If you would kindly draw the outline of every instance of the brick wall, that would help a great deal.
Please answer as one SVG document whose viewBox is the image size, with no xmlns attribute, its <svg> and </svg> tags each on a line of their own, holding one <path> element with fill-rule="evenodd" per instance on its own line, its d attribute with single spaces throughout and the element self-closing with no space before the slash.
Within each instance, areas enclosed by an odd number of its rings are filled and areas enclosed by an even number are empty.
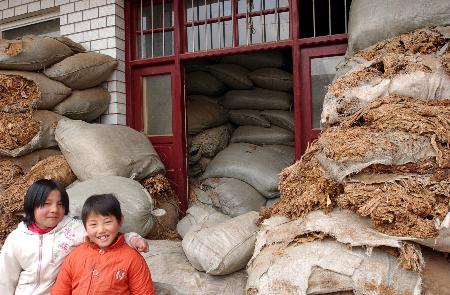
<svg viewBox="0 0 450 295">
<path fill-rule="evenodd" d="M 124 125 L 126 122 L 126 117 L 125 72 L 125 41 L 124 0 L 42 0 L 38 1 L 32 0 L 0 0 L 0 18 L 3 23 L 21 18 L 38 14 L 41 10 L 43 13 L 48 9 L 59 9 L 60 21 L 60 29 L 61 35 L 69 37 L 73 40 L 82 44 L 87 50 L 94 51 L 109 55 L 117 59 L 119 62 L 118 68 L 104 85 L 111 93 L 111 101 L 109 108 L 100 120 L 102 123 L 113 124 L 120 124 Z"/>
</svg>

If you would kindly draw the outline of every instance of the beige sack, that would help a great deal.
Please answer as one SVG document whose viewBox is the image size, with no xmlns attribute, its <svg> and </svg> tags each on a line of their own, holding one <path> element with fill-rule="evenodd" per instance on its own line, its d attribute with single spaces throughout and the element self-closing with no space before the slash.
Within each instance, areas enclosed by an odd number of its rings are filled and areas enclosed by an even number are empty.
<svg viewBox="0 0 450 295">
<path fill-rule="evenodd" d="M 0 149 L 0 156 L 18 157 L 29 153 L 35 150 L 40 149 L 57 146 L 57 142 L 55 140 L 55 129 L 58 122 L 63 117 L 55 113 L 49 111 L 41 110 L 34 112 L 32 117 L 39 125 L 39 130 L 37 134 L 26 144 L 20 147 L 10 150 L 4 149 Z"/>
<path fill-rule="evenodd" d="M 145 135 L 125 126 L 113 125 L 91 124 L 80 121 L 66 119 L 59 122 L 56 131 L 56 140 L 63 154 L 66 158 L 75 174 L 82 181 L 96 177 L 112 175 L 127 177 L 134 177 L 137 181 L 149 176 L 164 173 L 164 166 L 149 140 Z"/>
<path fill-rule="evenodd" d="M 245 295 L 245 288 L 246 276 L 245 271 L 238 272 L 225 276 L 218 277 L 199 272 L 192 267 L 184 254 L 180 242 L 162 240 L 160 241 L 149 241 L 149 252 L 142 254 L 146 260 L 152 275 L 152 281 L 157 284 L 156 289 L 163 287 L 163 290 L 170 290 L 172 293 L 161 293 L 161 295 L 214 295 L 218 294 L 223 295 Z"/>
<path fill-rule="evenodd" d="M 84 90 L 74 90 L 70 96 L 56 106 L 53 111 L 68 118 L 76 120 L 82 120 L 87 122 L 91 122 L 98 118 L 103 113 L 107 110 L 110 100 L 110 93 L 102 87 L 96 87 Z"/>
<path fill-rule="evenodd" d="M 233 90 L 226 93 L 225 97 L 221 103 L 228 109 L 244 109 L 265 110 L 269 109 L 278 110 L 288 110 L 291 106 L 293 102 L 293 96 L 289 93 L 277 91 L 267 90 L 260 88 L 249 90 Z"/>
<path fill-rule="evenodd" d="M 40 96 L 36 102 L 36 108 L 44 110 L 51 110 L 59 103 L 71 94 L 71 89 L 67 87 L 63 84 L 57 81 L 52 80 L 40 73 L 20 71 L 0 71 L 0 74 L 11 75 L 18 75 L 34 81 L 38 86 L 40 92 Z"/>
<path fill-rule="evenodd" d="M 61 82 L 73 89 L 85 89 L 97 86 L 108 79 L 118 63 L 117 60 L 107 55 L 94 52 L 88 52 L 86 53 L 79 53 L 67 58 L 47 69 L 44 73 L 50 78 Z"/>
<path fill-rule="evenodd" d="M 179 221 L 177 225 L 177 231 L 182 238 L 193 228 L 205 228 L 222 222 L 230 219 L 230 217 L 212 208 L 213 207 L 203 205 L 196 203 L 189 208 L 186 212 L 186 216 Z"/>
<path fill-rule="evenodd" d="M 256 232 L 258 231 L 256 224 L 258 217 L 258 213 L 253 211 L 218 224 L 205 228 L 196 227 L 188 232 L 185 236 L 182 242 L 183 249 L 192 266 L 198 270 L 214 275 L 224 275 L 232 273 L 245 267 L 253 252 Z"/>
<path fill-rule="evenodd" d="M 219 126 L 227 122 L 228 118 L 228 113 L 224 108 L 217 104 L 212 102 L 201 100 L 191 100 L 187 102 L 187 106 L 188 134 L 196 134 L 204 130 Z"/>
<path fill-rule="evenodd" d="M 77 183 L 70 187 L 67 191 L 70 203 L 70 215 L 76 217 L 81 218 L 81 211 L 86 199 L 93 195 L 100 194 L 114 194 L 120 203 L 122 213 L 124 217 L 124 221 L 121 227 L 121 232 L 135 232 L 142 236 L 146 236 L 150 231 L 154 224 L 154 219 L 153 215 L 158 211 L 154 211 L 154 202 L 152 198 L 145 188 L 138 182 L 131 179 L 117 176 L 106 176 L 95 178 Z"/>
<path fill-rule="evenodd" d="M 0 69 L 5 69 L 31 71 L 35 71 L 44 69 L 49 66 L 60 61 L 69 56 L 73 53 L 69 47 L 55 39 L 50 37 L 44 37 L 28 35 L 16 40 L 0 39 Z"/>
<path fill-rule="evenodd" d="M 241 66 L 233 64 L 214 64 L 216 65 L 211 65 L 207 67 L 208 71 L 227 86 L 232 89 L 249 89 L 253 87 L 253 82 L 248 78 L 249 70 Z"/>
<path fill-rule="evenodd" d="M 277 68 L 262 68 L 254 71 L 249 74 L 250 79 L 259 87 L 267 89 L 275 90 L 280 91 L 292 92 L 293 88 L 293 75 L 290 73 Z"/>
<path fill-rule="evenodd" d="M 254 253 L 248 265 L 247 270 L 249 277 L 247 284 L 247 292 L 254 294 L 323 294 L 351 290 L 357 295 L 370 294 L 384 295 L 387 290 L 414 295 L 421 295 L 421 278 L 418 272 L 408 271 L 398 266 L 397 258 L 377 248 L 379 246 L 386 246 L 396 248 L 401 247 L 402 243 L 397 240 L 358 226 L 362 223 L 354 223 L 352 217 L 353 213 L 345 211 L 334 211 L 330 216 L 320 211 L 314 211 L 304 218 L 291 221 L 284 217 L 276 216 L 264 221 L 262 228 L 258 234 Z M 419 253 L 418 265 L 422 267 L 423 261 Z M 360 216 L 355 219 L 361 220 Z"/>
</svg>

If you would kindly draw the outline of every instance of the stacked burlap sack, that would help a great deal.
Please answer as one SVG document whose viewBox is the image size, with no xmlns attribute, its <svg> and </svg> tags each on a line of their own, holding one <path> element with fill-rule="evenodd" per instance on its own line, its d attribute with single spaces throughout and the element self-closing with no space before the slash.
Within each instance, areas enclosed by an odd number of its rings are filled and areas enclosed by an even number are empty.
<svg viewBox="0 0 450 295">
<path fill-rule="evenodd" d="M 188 99 L 187 107 L 189 156 L 191 183 L 191 203 L 199 203 L 211 206 L 232 217 L 254 210 L 258 210 L 278 197 L 278 172 L 294 162 L 294 118 L 292 110 L 293 99 L 292 94 L 293 83 L 292 74 L 286 71 L 285 57 L 282 52 L 263 52 L 225 57 L 218 61 L 188 63 L 187 85 Z"/>
<path fill-rule="evenodd" d="M 381 41 L 348 57 L 342 71 L 329 87 L 325 98 L 322 122 L 326 127 L 317 141 L 313 142 L 299 162 L 283 170 L 280 176 L 281 199 L 273 208 L 261 211 L 264 219 L 256 240 L 255 251 L 247 267 L 249 278 L 246 287 L 248 294 L 325 294 L 341 291 L 350 291 L 356 294 L 422 294 L 423 279 L 428 281 L 424 288 L 442 288 L 441 282 L 429 282 L 440 278 L 424 277 L 424 257 L 421 249 L 428 247 L 435 251 L 450 252 L 450 73 L 448 65 L 450 33 L 449 27 L 427 27 Z M 450 274 L 450 264 L 446 266 L 440 270 Z"/>
<path fill-rule="evenodd" d="M 198 289 L 192 288 L 192 283 L 174 278 L 172 286 L 181 294 L 220 294 L 245 294 L 246 276 L 242 277 L 242 272 L 253 253 L 257 230 L 258 210 L 279 196 L 278 185 L 278 174 L 294 161 L 293 133 L 294 127 L 292 108 L 292 74 L 281 69 L 284 65 L 284 58 L 282 52 L 264 52 L 223 58 L 218 64 L 199 62 L 188 65 L 187 83 L 188 99 L 187 108 L 190 155 L 191 187 L 188 214 L 177 224 L 177 231 L 183 239 L 178 247 L 182 248 L 189 269 L 194 269 L 203 273 L 200 282 L 207 278 L 213 282 L 219 280 L 213 292 L 198 283 Z M 231 284 L 226 283 L 232 278 L 238 280 Z"/>
<path fill-rule="evenodd" d="M 163 175 L 164 167 L 146 136 L 127 127 L 85 123 L 95 120 L 107 109 L 110 98 L 109 92 L 99 85 L 107 79 L 117 65 L 117 61 L 106 55 L 85 51 L 80 45 L 64 37 L 58 38 L 28 36 L 15 40 L 0 40 L 0 211 L 0 245 L 11 230 L 20 222 L 23 210 L 23 198 L 28 187 L 37 179 L 46 178 L 57 180 L 68 187 L 71 215 L 79 216 L 83 202 L 89 195 L 101 193 L 114 193 L 122 204 L 125 220 L 122 230 L 126 232 L 132 231 L 150 237 L 173 236 L 178 218 L 178 199 Z M 156 196 L 158 205 L 165 209 L 168 214 L 161 216 L 163 212 L 156 210 L 152 196 Z M 139 184 L 140 179 L 146 187 Z"/>
</svg>

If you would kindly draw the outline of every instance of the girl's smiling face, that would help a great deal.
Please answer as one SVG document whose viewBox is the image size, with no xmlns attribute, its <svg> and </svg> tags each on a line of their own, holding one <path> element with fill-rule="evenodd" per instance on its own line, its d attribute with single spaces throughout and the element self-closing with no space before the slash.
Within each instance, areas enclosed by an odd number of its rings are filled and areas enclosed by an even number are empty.
<svg viewBox="0 0 450 295">
<path fill-rule="evenodd" d="M 63 218 L 65 213 L 65 209 L 61 201 L 61 196 L 59 190 L 52 190 L 49 194 L 43 206 L 34 209 L 34 214 L 35 222 L 36 226 L 42 229 L 46 229 L 55 227 Z"/>
</svg>

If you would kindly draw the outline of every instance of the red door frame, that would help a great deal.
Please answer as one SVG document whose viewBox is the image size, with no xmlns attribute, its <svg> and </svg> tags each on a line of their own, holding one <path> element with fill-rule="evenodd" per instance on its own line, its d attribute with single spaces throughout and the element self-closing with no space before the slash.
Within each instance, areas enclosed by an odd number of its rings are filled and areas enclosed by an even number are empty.
<svg viewBox="0 0 450 295">
<path fill-rule="evenodd" d="M 309 143 L 318 137 L 321 131 L 320 129 L 313 129 L 312 104 L 311 69 L 311 60 L 314 58 L 318 58 L 334 56 L 340 56 L 345 54 L 347 47 L 347 43 L 342 44 L 322 45 L 311 47 L 299 47 L 299 57 L 298 68 L 299 74 L 298 85 L 300 88 L 300 95 L 297 101 L 299 105 L 299 111 L 295 112 L 296 122 L 300 123 L 296 125 L 296 141 L 300 144 L 296 144 L 296 154 L 297 160 L 304 153 Z"/>
<path fill-rule="evenodd" d="M 295 134 L 296 138 L 295 142 L 296 158 L 299 159 L 307 147 L 308 142 L 317 137 L 320 131 L 316 130 L 308 130 L 312 124 L 311 117 L 310 58 L 338 55 L 345 53 L 347 38 L 346 34 L 300 39 L 299 12 L 300 6 L 298 1 L 290 0 L 290 39 L 277 42 L 250 45 L 196 52 L 187 52 L 186 39 L 186 29 L 184 16 L 185 1 L 173 1 L 174 19 L 174 55 L 140 60 L 135 59 L 137 53 L 132 51 L 136 36 L 132 24 L 136 18 L 133 14 L 132 3 L 137 0 L 125 1 L 125 20 L 126 68 L 127 125 L 138 130 L 142 129 L 142 125 L 137 125 L 136 118 L 138 114 L 142 114 L 142 103 L 132 97 L 140 97 L 137 88 L 132 86 L 134 79 L 138 79 L 132 72 L 148 73 L 159 73 L 165 71 L 172 73 L 173 112 L 173 131 L 175 148 L 174 153 L 178 167 L 176 178 L 178 185 L 177 191 L 180 199 L 182 213 L 187 209 L 188 183 L 188 167 L 186 135 L 186 117 L 184 87 L 184 70 L 183 63 L 189 60 L 276 49 L 290 48 L 292 52 L 294 84 L 294 90 Z M 161 139 L 151 137 L 152 142 L 157 145 Z M 238 35 L 234 34 L 236 43 Z M 233 7 L 237 11 L 237 4 Z M 234 25 L 234 32 L 238 27 Z M 149 72 L 143 69 L 150 68 Z M 301 85 L 310 85 L 305 88 Z M 142 124 L 142 118 L 139 124 Z"/>
</svg>

